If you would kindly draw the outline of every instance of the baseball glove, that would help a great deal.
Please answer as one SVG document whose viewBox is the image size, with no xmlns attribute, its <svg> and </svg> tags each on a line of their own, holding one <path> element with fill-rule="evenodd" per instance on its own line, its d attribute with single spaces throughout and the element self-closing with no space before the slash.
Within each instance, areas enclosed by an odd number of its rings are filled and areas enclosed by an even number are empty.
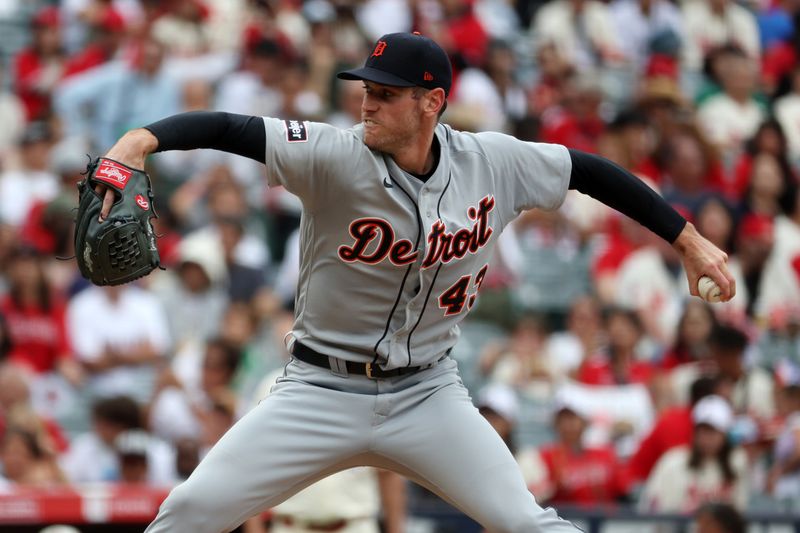
<svg viewBox="0 0 800 533">
<path fill-rule="evenodd" d="M 77 211 L 74 240 L 76 258 L 81 274 L 96 285 L 117 285 L 126 283 L 144 276 L 161 265 L 156 243 L 156 239 L 150 219 L 157 216 L 153 208 L 153 195 L 149 176 L 144 172 L 107 158 L 97 158 L 89 163 L 85 177 L 78 185 L 79 193 L 79 205 Z M 104 198 L 94 190 L 98 183 L 114 189 L 115 200 L 105 220 L 100 223 L 99 218 Z"/>
</svg>

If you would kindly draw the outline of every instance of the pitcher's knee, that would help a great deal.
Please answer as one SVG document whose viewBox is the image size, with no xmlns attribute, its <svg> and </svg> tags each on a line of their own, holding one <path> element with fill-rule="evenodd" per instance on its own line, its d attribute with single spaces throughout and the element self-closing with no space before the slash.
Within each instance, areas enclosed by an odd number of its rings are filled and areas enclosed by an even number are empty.
<svg viewBox="0 0 800 533">
<path fill-rule="evenodd" d="M 533 513 L 521 510 L 507 509 L 501 515 L 496 517 L 494 523 L 486 526 L 488 530 L 498 533 L 577 533 L 581 531 L 568 521 L 560 518 L 552 508 L 538 510 Z"/>
<path fill-rule="evenodd" d="M 190 531 L 195 532 L 206 531 L 205 527 L 213 527 L 209 522 L 215 516 L 219 516 L 213 512 L 214 503 L 213 499 L 203 497 L 191 489 L 186 482 L 175 487 L 162 504 L 156 522 L 165 526 L 164 531 Z"/>
</svg>

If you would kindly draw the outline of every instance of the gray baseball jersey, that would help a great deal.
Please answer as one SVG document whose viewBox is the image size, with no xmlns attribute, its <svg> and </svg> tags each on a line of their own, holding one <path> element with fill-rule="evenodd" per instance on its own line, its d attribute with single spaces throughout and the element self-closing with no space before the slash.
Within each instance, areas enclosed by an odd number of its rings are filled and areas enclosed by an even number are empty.
<svg viewBox="0 0 800 533">
<path fill-rule="evenodd" d="M 301 198 L 304 207 L 301 228 L 301 263 L 293 337 L 319 352 L 349 360 L 369 362 L 376 358 L 384 369 L 431 364 L 456 343 L 459 323 L 474 305 L 500 231 L 523 210 L 534 208 L 554 209 L 562 203 L 568 187 L 571 164 L 567 149 L 559 145 L 528 143 L 500 133 L 463 133 L 441 124 L 434 131 L 441 147 L 438 167 L 425 183 L 399 168 L 392 158 L 363 144 L 361 126 L 342 131 L 328 125 L 266 118 L 267 139 L 266 162 L 270 185 L 281 185 Z"/>
<path fill-rule="evenodd" d="M 537 504 L 505 443 L 473 405 L 453 359 L 439 359 L 457 341 L 458 324 L 475 304 L 493 246 L 505 225 L 526 208 L 556 208 L 565 198 L 571 169 L 568 151 L 562 146 L 526 143 L 498 133 L 465 134 L 440 124 L 435 130 L 441 153 L 436 171 L 424 183 L 400 169 L 391 158 L 364 146 L 361 127 L 342 131 L 327 125 L 266 118 L 266 160 L 269 184 L 283 185 L 302 199 L 301 264 L 293 336 L 328 357 L 364 362 L 378 361 L 385 369 L 431 365 L 407 375 L 376 379 L 348 372 L 345 365 L 338 365 L 336 372 L 292 358 L 270 394 L 228 431 L 185 482 L 171 492 L 147 533 L 214 533 L 231 530 L 253 514 L 278 504 L 320 478 L 354 466 L 373 466 L 394 470 L 432 490 L 491 530 L 503 533 L 574 533 L 577 528 Z"/>
</svg>

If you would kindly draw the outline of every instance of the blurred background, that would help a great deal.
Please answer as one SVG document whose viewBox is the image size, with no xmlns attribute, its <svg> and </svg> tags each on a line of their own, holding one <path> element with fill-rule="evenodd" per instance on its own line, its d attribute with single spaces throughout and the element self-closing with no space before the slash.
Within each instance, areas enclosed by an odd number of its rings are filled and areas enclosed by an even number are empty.
<svg viewBox="0 0 800 533">
<path fill-rule="evenodd" d="M 382 33 L 417 30 L 437 40 L 450 54 L 456 77 L 444 121 L 461 130 L 507 132 L 525 140 L 558 143 L 606 156 L 644 179 L 728 255 L 739 293 L 731 303 L 710 305 L 690 296 L 677 254 L 643 228 L 573 190 L 558 212 L 526 212 L 504 233 L 475 308 L 453 353 L 476 405 L 508 442 L 535 497 L 593 532 L 651 531 L 800 531 L 800 141 L 800 0 L 72 0 L 0 0 L 0 531 L 142 531 L 170 487 L 184 479 L 221 435 L 263 396 L 288 357 L 282 339 L 291 326 L 298 257 L 299 200 L 282 189 L 266 189 L 262 166 L 236 156 L 208 151 L 158 153 L 147 160 L 155 191 L 160 254 L 167 268 L 131 285 L 114 288 L 89 287 L 70 259 L 76 188 L 90 156 L 102 155 L 123 132 L 175 113 L 204 109 L 320 121 L 347 128 L 360 121 L 361 83 L 336 81 L 336 71 L 361 64 Z M 242 531 L 305 531 L 470 532 L 481 528 L 427 492 L 385 473 L 362 469 L 340 474 L 243 526 Z"/>
</svg>

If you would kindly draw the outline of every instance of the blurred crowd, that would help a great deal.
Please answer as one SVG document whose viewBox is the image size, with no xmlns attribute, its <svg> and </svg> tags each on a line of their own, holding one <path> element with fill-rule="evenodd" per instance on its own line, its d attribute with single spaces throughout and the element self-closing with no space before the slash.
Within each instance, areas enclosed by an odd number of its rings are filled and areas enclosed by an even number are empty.
<svg viewBox="0 0 800 533">
<path fill-rule="evenodd" d="M 123 132 L 178 112 L 204 109 L 325 122 L 347 129 L 360 121 L 361 84 L 334 79 L 337 70 L 360 65 L 380 34 L 416 30 L 437 40 L 451 56 L 456 78 L 443 121 L 461 130 L 506 132 L 528 141 L 559 143 L 607 157 L 647 182 L 728 255 L 738 294 L 732 302 L 710 305 L 691 297 L 675 250 L 635 223 L 573 190 L 556 212 L 526 212 L 503 234 L 476 308 L 462 328 L 462 339 L 453 352 L 477 405 L 516 453 L 532 491 L 543 504 L 588 505 L 625 503 L 645 512 L 693 513 L 709 502 L 727 503 L 740 511 L 800 509 L 800 31 L 800 1 L 786 0 L 6 0 L 0 3 L 0 459 L 0 490 L 98 482 L 173 484 L 186 477 L 218 438 L 263 395 L 265 385 L 287 361 L 284 336 L 291 326 L 298 261 L 299 199 L 279 188 L 267 189 L 260 164 L 209 150 L 155 154 L 147 163 L 156 193 L 158 244 L 166 269 L 128 286 L 99 288 L 81 279 L 72 256 L 72 225 L 79 181 L 90 156 L 102 155 Z"/>
</svg>

